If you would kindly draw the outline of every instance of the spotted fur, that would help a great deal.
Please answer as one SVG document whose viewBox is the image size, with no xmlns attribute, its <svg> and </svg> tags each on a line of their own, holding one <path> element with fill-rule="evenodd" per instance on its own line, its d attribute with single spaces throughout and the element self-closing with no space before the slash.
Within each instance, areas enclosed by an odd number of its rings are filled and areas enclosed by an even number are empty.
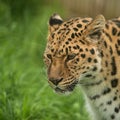
<svg viewBox="0 0 120 120">
<path fill-rule="evenodd" d="M 55 14 L 49 19 L 49 31 L 47 45 L 44 53 L 44 57 L 45 63 L 47 67 L 48 81 L 51 87 L 57 92 L 64 93 L 73 91 L 76 85 L 79 85 L 84 92 L 86 100 L 88 101 L 88 105 L 93 116 L 93 120 L 120 120 L 120 17 L 112 20 L 106 21 L 102 15 L 98 15 L 95 19 L 89 18 L 73 18 L 67 21 L 63 21 L 59 15 Z"/>
</svg>

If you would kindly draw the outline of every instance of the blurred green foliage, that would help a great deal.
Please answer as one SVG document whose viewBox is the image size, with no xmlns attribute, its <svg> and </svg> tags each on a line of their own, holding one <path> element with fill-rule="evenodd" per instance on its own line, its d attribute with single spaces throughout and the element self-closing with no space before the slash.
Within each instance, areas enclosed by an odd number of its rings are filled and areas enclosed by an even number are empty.
<svg viewBox="0 0 120 120">
<path fill-rule="evenodd" d="M 23 17 L 26 13 L 28 10 L 28 13 L 32 14 L 30 15 L 35 15 L 37 14 L 39 10 L 43 10 L 40 8 L 44 7 L 44 5 L 46 1 L 47 0 L 1 0 L 0 3 L 1 3 L 0 5 L 1 11 L 0 11 L 1 13 L 5 12 L 6 13 L 7 11 L 7 14 L 11 15 L 12 18 L 18 18 Z M 9 10 L 9 14 L 8 12 L 7 10 Z"/>
<path fill-rule="evenodd" d="M 88 116 L 85 110 L 83 105 L 84 101 L 81 96 L 81 92 L 76 92 L 68 97 L 55 94 L 49 86 L 47 82 L 46 72 L 43 61 L 43 54 L 45 47 L 46 43 L 47 31 L 47 23 L 51 14 L 55 12 L 59 13 L 64 16 L 64 10 L 58 1 L 54 0 L 50 1 L 51 0 L 0 0 L 0 120 L 64 120 L 74 120 L 72 119 L 81 120 L 87 120 Z"/>
</svg>

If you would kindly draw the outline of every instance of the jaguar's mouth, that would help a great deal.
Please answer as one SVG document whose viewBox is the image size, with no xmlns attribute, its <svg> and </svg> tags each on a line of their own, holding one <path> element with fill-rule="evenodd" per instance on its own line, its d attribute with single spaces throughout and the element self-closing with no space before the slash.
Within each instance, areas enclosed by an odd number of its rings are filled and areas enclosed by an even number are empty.
<svg viewBox="0 0 120 120">
<path fill-rule="evenodd" d="M 59 93 L 63 93 L 63 94 L 67 91 L 58 87 L 56 87 L 55 90 L 55 92 Z"/>
<path fill-rule="evenodd" d="M 64 86 L 64 90 L 62 87 L 56 87 L 55 90 L 57 93 L 61 93 L 64 94 L 68 92 L 69 92 L 69 93 L 73 91 L 78 82 L 79 81 L 76 81 L 72 83 L 71 84 L 66 86 L 65 88 Z"/>
</svg>

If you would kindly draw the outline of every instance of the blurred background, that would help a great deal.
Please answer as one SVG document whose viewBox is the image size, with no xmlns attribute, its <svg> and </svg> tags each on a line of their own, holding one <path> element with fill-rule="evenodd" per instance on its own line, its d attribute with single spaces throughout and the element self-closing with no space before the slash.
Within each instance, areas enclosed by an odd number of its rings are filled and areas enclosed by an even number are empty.
<svg viewBox="0 0 120 120">
<path fill-rule="evenodd" d="M 53 91 L 49 86 L 47 82 L 46 70 L 43 61 L 43 53 L 45 48 L 47 35 L 47 30 L 48 26 L 47 24 L 50 16 L 54 13 L 59 13 L 65 20 L 69 18 L 79 16 L 83 17 L 88 16 L 94 17 L 98 14 L 103 14 L 105 17 L 107 19 L 119 16 L 120 6 L 120 0 L 76 0 L 72 1 L 68 0 L 0 0 L 0 120 L 64 120 L 89 120 L 89 117 L 84 106 L 84 99 L 82 94 L 80 90 L 75 90 L 71 95 L 67 96 L 62 96 L 55 93 Z"/>
</svg>

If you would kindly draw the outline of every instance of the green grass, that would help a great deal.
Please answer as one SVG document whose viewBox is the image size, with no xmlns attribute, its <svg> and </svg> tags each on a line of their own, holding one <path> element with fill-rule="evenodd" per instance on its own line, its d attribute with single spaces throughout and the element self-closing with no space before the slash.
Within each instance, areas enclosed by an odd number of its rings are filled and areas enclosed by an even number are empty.
<svg viewBox="0 0 120 120">
<path fill-rule="evenodd" d="M 3 4 L 0 13 L 1 18 L 0 19 L 0 120 L 88 120 L 88 116 L 85 110 L 84 105 L 84 100 L 80 91 L 75 90 L 72 95 L 66 96 L 62 96 L 55 93 L 53 91 L 49 86 L 47 82 L 46 72 L 43 61 L 43 54 L 46 42 L 47 32 L 47 22 L 49 18 L 50 14 L 57 10 L 62 13 L 61 9 L 58 9 L 52 5 L 42 7 L 40 14 L 35 15 L 30 13 L 30 10 L 26 11 L 22 17 L 15 19 L 11 17 L 9 12 L 9 8 L 4 5 Z M 6 13 L 7 14 L 3 14 L 3 12 Z"/>
</svg>

